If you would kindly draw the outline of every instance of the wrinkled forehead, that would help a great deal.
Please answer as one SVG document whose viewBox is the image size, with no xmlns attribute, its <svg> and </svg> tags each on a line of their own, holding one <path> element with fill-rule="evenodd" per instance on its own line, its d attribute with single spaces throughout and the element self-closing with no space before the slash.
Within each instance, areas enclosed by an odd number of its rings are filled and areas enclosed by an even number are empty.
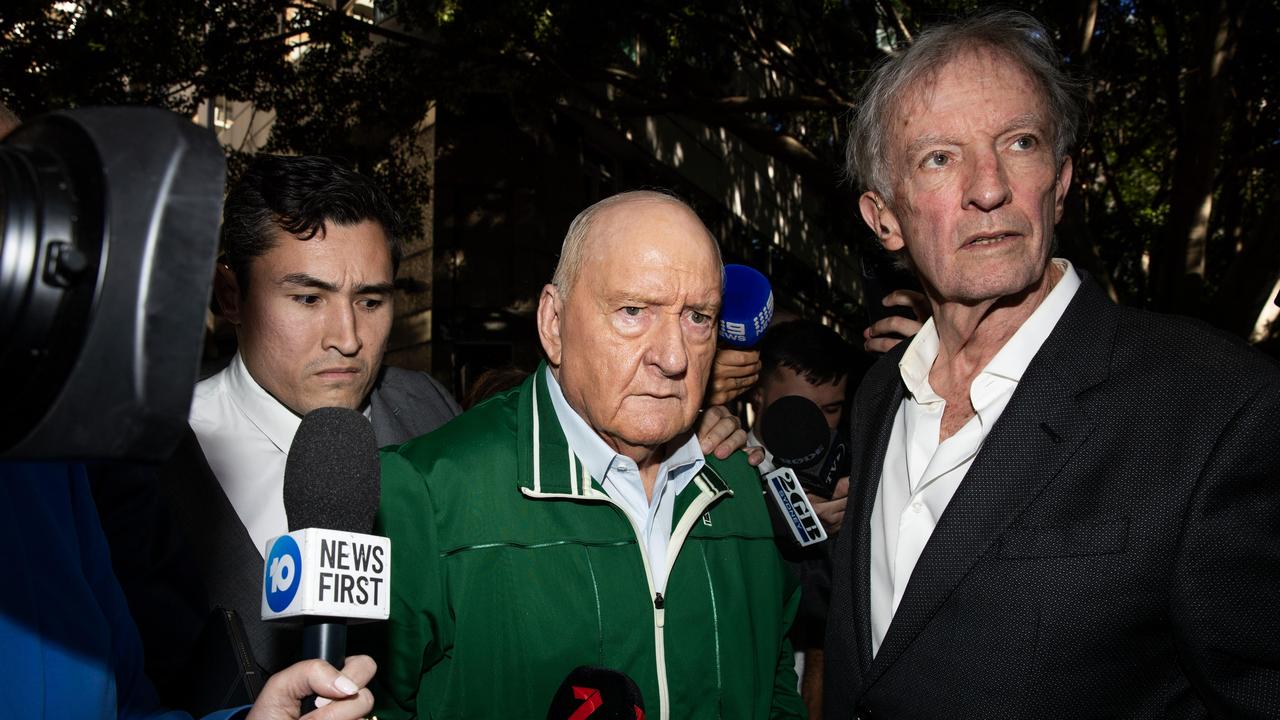
<svg viewBox="0 0 1280 720">
<path fill-rule="evenodd" d="M 924 68 L 908 82 L 892 103 L 886 116 L 892 119 L 889 146 L 895 153 L 914 141 L 918 128 L 908 127 L 909 120 L 922 117 L 929 112 L 938 94 L 946 85 L 967 80 L 980 71 L 997 73 L 1033 89 L 1037 107 L 1023 109 L 1018 112 L 1038 112 L 1043 116 L 1047 103 L 1045 87 L 1015 56 L 996 48 L 981 46 L 956 51 L 942 61 Z M 961 123 L 965 118 L 939 118 Z M 973 112 L 981 112 L 988 109 L 975 107 Z"/>
</svg>

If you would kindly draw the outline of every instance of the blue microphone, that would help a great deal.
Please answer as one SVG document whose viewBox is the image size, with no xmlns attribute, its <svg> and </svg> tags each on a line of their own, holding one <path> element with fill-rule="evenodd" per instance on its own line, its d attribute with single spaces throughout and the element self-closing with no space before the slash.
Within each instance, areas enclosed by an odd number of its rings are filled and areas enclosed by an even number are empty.
<svg viewBox="0 0 1280 720">
<path fill-rule="evenodd" d="M 758 271 L 745 265 L 729 264 L 724 266 L 724 291 L 718 335 L 721 341 L 731 347 L 743 349 L 753 347 L 766 331 L 773 316 L 774 306 L 773 294 L 768 279 Z"/>
</svg>

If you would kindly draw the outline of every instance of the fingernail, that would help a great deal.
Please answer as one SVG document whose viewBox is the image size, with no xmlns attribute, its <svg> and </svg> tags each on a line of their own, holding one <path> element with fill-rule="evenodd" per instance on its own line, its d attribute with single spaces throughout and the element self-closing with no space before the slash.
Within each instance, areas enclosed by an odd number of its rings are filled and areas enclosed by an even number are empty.
<svg viewBox="0 0 1280 720">
<path fill-rule="evenodd" d="M 333 702 L 331 699 L 323 697 L 316 697 L 314 704 L 316 708 L 324 707 Z"/>
<path fill-rule="evenodd" d="M 340 675 L 334 683 L 335 688 L 347 695 L 353 695 L 357 693 L 359 688 L 354 682 L 345 676 Z"/>
</svg>

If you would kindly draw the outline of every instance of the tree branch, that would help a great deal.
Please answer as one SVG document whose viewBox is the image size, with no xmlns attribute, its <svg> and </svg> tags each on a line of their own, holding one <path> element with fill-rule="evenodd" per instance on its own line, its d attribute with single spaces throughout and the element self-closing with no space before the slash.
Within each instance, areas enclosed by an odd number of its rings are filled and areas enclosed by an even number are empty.
<svg viewBox="0 0 1280 720">
<path fill-rule="evenodd" d="M 678 113 L 695 110 L 702 112 L 719 112 L 735 114 L 766 113 L 785 113 L 810 111 L 825 112 L 840 112 L 848 109 L 851 105 L 833 102 L 826 98 L 804 95 L 763 97 L 732 96 L 708 100 L 697 100 L 689 98 L 669 98 L 664 101 L 648 102 L 621 99 L 613 102 L 620 112 L 631 115 L 655 115 L 667 113 Z"/>
</svg>

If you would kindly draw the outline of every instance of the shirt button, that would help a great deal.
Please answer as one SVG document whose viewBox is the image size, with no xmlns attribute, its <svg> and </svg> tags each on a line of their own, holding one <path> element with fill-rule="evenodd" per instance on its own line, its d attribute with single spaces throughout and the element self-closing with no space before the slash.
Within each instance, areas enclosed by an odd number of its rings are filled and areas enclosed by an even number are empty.
<svg viewBox="0 0 1280 720">
<path fill-rule="evenodd" d="M 911 503 L 911 508 L 912 512 L 918 514 L 922 512 L 924 508 L 923 509 L 923 504 L 919 502 Z"/>
</svg>

